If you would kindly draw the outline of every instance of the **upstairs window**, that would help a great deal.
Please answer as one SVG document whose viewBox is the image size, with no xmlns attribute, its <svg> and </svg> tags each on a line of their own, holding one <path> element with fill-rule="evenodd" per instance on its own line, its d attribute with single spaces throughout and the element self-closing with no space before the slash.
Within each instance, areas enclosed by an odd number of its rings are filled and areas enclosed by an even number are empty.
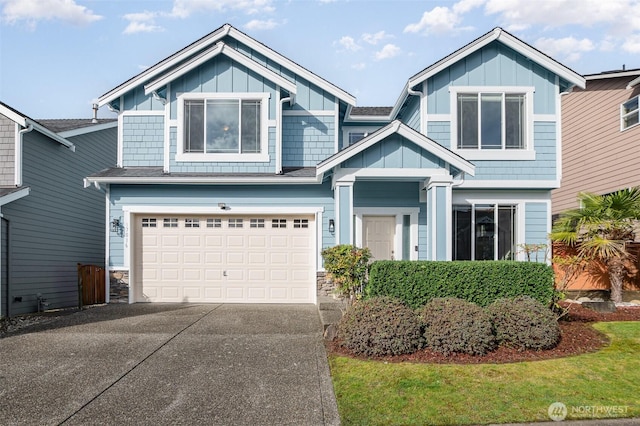
<svg viewBox="0 0 640 426">
<path fill-rule="evenodd" d="M 526 117 L 526 94 L 520 93 L 457 93 L 457 149 L 464 149 L 500 150 L 527 149 L 526 139 L 527 122 Z"/>
<path fill-rule="evenodd" d="M 178 110 L 179 130 L 177 161 L 268 161 L 268 94 L 256 93 L 237 94 L 186 94 L 181 96 Z"/>
<path fill-rule="evenodd" d="M 639 96 L 637 96 L 621 104 L 621 129 L 624 130 L 633 126 L 637 125 L 640 121 Z"/>
</svg>

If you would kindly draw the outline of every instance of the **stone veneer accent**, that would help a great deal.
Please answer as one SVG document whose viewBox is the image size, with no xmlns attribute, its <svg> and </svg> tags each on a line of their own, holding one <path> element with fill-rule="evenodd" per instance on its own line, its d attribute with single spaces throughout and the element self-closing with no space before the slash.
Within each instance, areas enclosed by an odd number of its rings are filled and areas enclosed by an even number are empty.
<svg viewBox="0 0 640 426">
<path fill-rule="evenodd" d="M 327 276 L 326 272 L 317 272 L 317 297 L 334 297 L 335 286 L 331 279 Z"/>
<path fill-rule="evenodd" d="M 129 271 L 110 271 L 110 303 L 128 303 L 129 299 Z"/>
</svg>

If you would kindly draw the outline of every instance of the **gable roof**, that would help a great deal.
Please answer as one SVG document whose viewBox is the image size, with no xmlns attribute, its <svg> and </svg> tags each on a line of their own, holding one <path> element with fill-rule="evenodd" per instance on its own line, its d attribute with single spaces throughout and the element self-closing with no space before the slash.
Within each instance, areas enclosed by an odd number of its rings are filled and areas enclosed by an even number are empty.
<svg viewBox="0 0 640 426">
<path fill-rule="evenodd" d="M 73 151 L 75 151 L 75 145 L 66 139 L 39 122 L 33 119 L 11 107 L 1 102 L 0 103 L 0 114 L 1 114 L 18 124 L 26 129 L 30 128 L 37 131 Z"/>
<path fill-rule="evenodd" d="M 291 95 L 295 95 L 297 88 L 295 84 L 256 62 L 247 56 L 228 46 L 223 42 L 218 42 L 212 47 L 208 48 L 179 66 L 147 84 L 144 87 L 147 95 L 166 85 L 173 80 L 185 74 L 209 60 L 221 54 L 223 54 L 253 71 L 267 78 L 289 92 Z"/>
<path fill-rule="evenodd" d="M 103 128 L 117 127 L 117 119 L 113 118 L 105 119 L 96 119 L 95 123 L 92 119 L 88 119 L 39 119 L 38 122 L 53 131 L 64 137 L 69 137 L 81 133 L 86 133 L 91 131 L 100 130 Z"/>
<path fill-rule="evenodd" d="M 104 94 L 98 100 L 98 105 L 102 106 L 114 100 L 138 86 L 160 78 L 172 69 L 219 42 L 224 37 L 229 36 L 246 45 L 258 53 L 292 71 L 331 94 L 351 105 L 355 105 L 355 100 L 353 96 L 285 57 L 230 25 L 226 24 L 168 57 Z"/>
<path fill-rule="evenodd" d="M 398 134 L 414 143 L 421 148 L 443 160 L 458 169 L 472 176 L 475 174 L 475 166 L 456 153 L 446 148 L 398 120 L 394 120 L 393 122 L 346 148 L 319 163 L 317 167 L 317 174 L 319 175 L 326 172 L 388 137 L 393 134 Z"/>
<path fill-rule="evenodd" d="M 585 88 L 585 81 L 584 77 L 545 54 L 539 50 L 517 38 L 500 27 L 497 27 L 487 33 L 409 78 L 403 89 L 399 98 L 394 107 L 392 116 L 395 116 L 402 106 L 409 95 L 409 91 L 416 86 L 455 63 L 495 41 L 498 41 L 514 50 L 554 73 L 569 82 L 581 88 Z"/>
</svg>

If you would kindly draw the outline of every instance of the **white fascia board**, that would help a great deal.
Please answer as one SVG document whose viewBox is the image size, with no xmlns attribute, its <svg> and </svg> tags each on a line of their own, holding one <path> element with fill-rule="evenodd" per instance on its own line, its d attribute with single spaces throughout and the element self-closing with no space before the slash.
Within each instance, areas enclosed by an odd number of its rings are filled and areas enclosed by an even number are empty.
<svg viewBox="0 0 640 426">
<path fill-rule="evenodd" d="M 317 175 L 320 175 L 338 165 L 357 154 L 365 150 L 371 146 L 396 132 L 400 125 L 400 121 L 395 121 L 366 137 L 360 141 L 343 150 L 338 154 L 334 156 L 327 161 L 320 164 L 317 169 Z"/>
<path fill-rule="evenodd" d="M 218 41 L 228 34 L 231 26 L 226 24 L 213 32 L 163 60 L 117 87 L 104 94 L 98 98 L 98 106 L 100 107 L 118 98 L 143 83 L 150 80 L 175 66 L 184 60 L 185 58 L 190 56 L 201 50 L 205 46 L 209 45 Z"/>
<path fill-rule="evenodd" d="M 581 88 L 585 88 L 585 79 L 580 75 L 552 59 L 548 56 L 508 33 L 501 28 L 496 28 L 466 46 L 410 78 L 407 84 L 408 87 L 413 87 L 487 45 L 496 40 L 497 40 L 521 54 L 549 70 L 557 75 Z"/>
<path fill-rule="evenodd" d="M 640 84 L 640 77 L 639 77 L 629 82 L 626 88 L 629 89 L 633 89 L 636 85 Z"/>
<path fill-rule="evenodd" d="M 118 126 L 117 120 L 107 123 L 97 124 L 94 125 L 66 131 L 58 133 L 59 136 L 66 138 L 82 135 L 103 130 L 113 128 L 117 128 Z"/>
<path fill-rule="evenodd" d="M 445 148 L 429 138 L 414 130 L 397 120 L 396 120 L 385 127 L 377 131 L 336 155 L 325 163 L 321 163 L 317 169 L 317 174 L 320 175 L 370 147 L 389 136 L 396 133 L 411 141 L 417 145 L 471 176 L 475 175 L 475 166 L 457 154 Z"/>
<path fill-rule="evenodd" d="M 194 205 L 188 206 L 183 205 L 179 206 L 166 206 L 124 205 L 121 210 L 126 213 L 135 214 L 212 214 L 220 215 L 253 214 L 286 214 L 290 215 L 295 214 L 314 214 L 325 211 L 323 207 L 309 206 L 240 206 L 236 207 L 232 206 L 227 210 L 223 210 L 216 206 L 198 206 Z"/>
<path fill-rule="evenodd" d="M 0 197 L 0 206 L 2 206 L 29 195 L 30 191 L 30 187 L 26 187 L 8 194 L 4 196 Z"/>
<path fill-rule="evenodd" d="M 259 42 L 238 30 L 233 27 L 229 27 L 229 35 L 234 38 L 240 41 L 255 51 L 272 60 L 283 65 L 293 71 L 300 76 L 350 105 L 356 105 L 356 98 L 334 85 L 294 62 L 272 50 L 265 45 Z"/>
<path fill-rule="evenodd" d="M 466 179 L 463 183 L 455 187 L 462 189 L 538 189 L 545 189 L 550 190 L 559 188 L 560 184 L 558 180 L 474 180 L 470 181 Z"/>
<path fill-rule="evenodd" d="M 63 137 L 52 131 L 43 126 L 37 122 L 28 118 L 26 119 L 27 125 L 33 125 L 34 130 L 35 130 L 52 139 L 62 145 L 68 148 L 75 153 L 75 145 Z"/>
<path fill-rule="evenodd" d="M 1 104 L 0 105 L 0 114 L 1 114 L 23 127 L 28 127 L 27 121 L 27 117 L 19 114 Z"/>
<path fill-rule="evenodd" d="M 307 177 L 289 178 L 275 177 L 271 178 L 267 177 L 237 177 L 229 176 L 227 177 L 130 177 L 90 177 L 85 179 L 90 183 L 107 184 L 168 184 L 203 185 L 226 184 L 249 185 L 276 185 L 281 184 L 285 185 L 292 184 L 318 184 L 322 182 L 321 177 Z"/>
<path fill-rule="evenodd" d="M 398 132 L 402 136 L 412 141 L 422 148 L 442 159 L 449 164 L 470 175 L 475 176 L 475 166 L 467 160 L 420 133 L 401 123 Z"/>
<path fill-rule="evenodd" d="M 211 48 L 204 51 L 177 68 L 165 74 L 161 77 L 144 86 L 146 95 L 150 94 L 174 80 L 187 73 L 220 54 L 224 54 L 226 56 L 268 79 L 287 91 L 292 95 L 296 95 L 296 85 L 293 83 L 254 61 L 245 55 L 228 46 L 221 41 Z"/>
</svg>

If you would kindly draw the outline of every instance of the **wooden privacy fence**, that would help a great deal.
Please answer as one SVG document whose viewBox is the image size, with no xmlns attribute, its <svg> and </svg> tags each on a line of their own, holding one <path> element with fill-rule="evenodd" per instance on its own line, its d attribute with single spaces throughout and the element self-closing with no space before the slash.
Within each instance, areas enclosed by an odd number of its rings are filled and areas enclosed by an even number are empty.
<svg viewBox="0 0 640 426">
<path fill-rule="evenodd" d="M 77 264 L 78 274 L 79 306 L 81 308 L 86 305 L 105 303 L 106 299 L 105 290 L 105 272 L 104 268 L 94 265 L 87 265 Z"/>
</svg>

